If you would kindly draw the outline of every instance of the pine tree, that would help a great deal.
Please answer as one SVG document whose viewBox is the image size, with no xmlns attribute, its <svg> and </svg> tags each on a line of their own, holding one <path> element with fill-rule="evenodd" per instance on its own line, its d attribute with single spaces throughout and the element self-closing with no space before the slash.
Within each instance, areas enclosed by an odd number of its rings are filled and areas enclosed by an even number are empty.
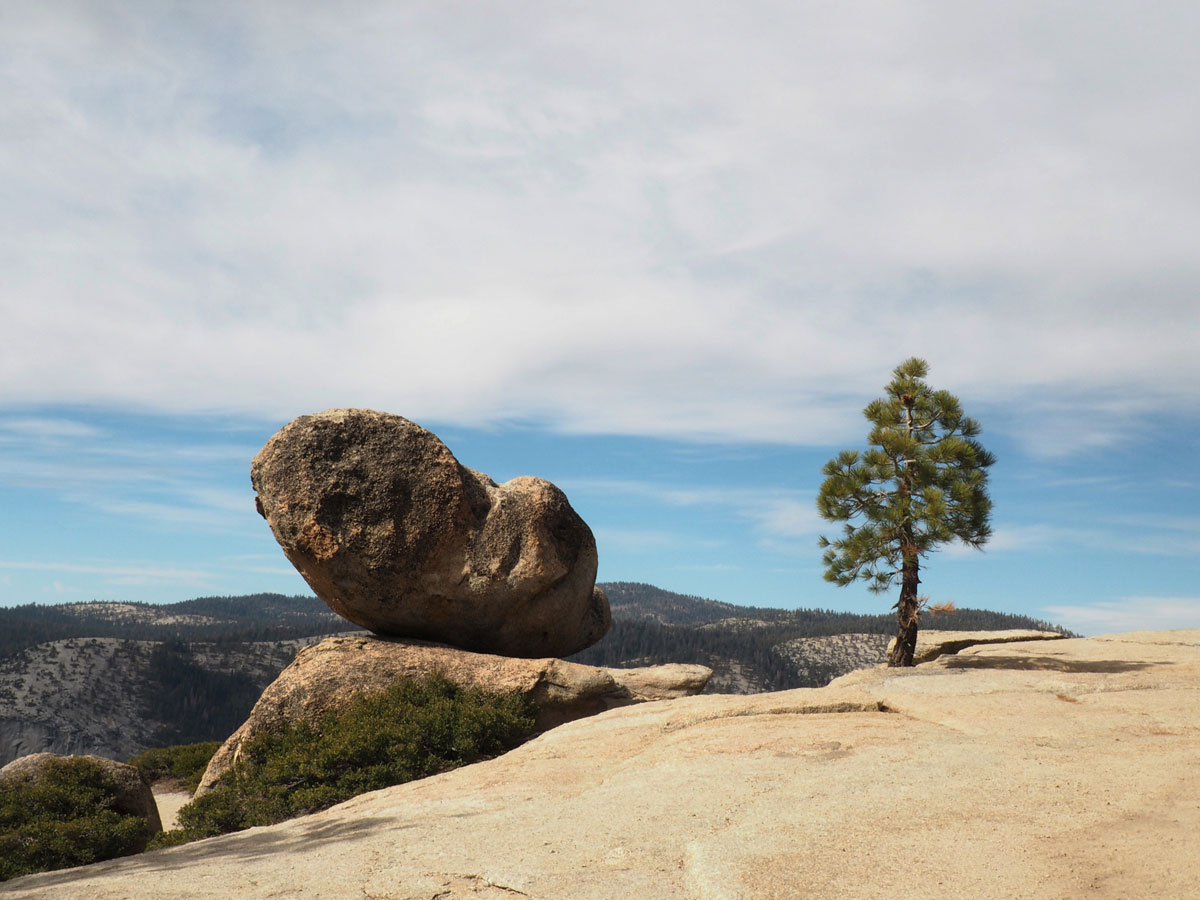
<svg viewBox="0 0 1200 900">
<path fill-rule="evenodd" d="M 847 523 L 839 539 L 820 538 L 826 579 L 843 587 L 858 580 L 869 582 L 869 590 L 882 593 L 898 582 L 901 588 L 897 603 L 898 637 L 889 657 L 889 666 L 913 666 L 920 608 L 918 594 L 920 560 L 940 545 L 957 539 L 978 550 L 989 539 L 991 501 L 987 492 L 987 470 L 996 459 L 974 439 L 980 432 L 979 423 L 963 414 L 959 400 L 947 391 L 933 391 L 923 380 L 929 370 L 926 361 L 913 357 L 898 366 L 884 396 L 871 402 L 863 411 L 872 426 L 867 440 L 872 447 L 864 452 L 845 450 L 826 464 L 817 503 L 820 514 L 830 521 Z M 861 516 L 861 524 L 849 524 Z"/>
</svg>

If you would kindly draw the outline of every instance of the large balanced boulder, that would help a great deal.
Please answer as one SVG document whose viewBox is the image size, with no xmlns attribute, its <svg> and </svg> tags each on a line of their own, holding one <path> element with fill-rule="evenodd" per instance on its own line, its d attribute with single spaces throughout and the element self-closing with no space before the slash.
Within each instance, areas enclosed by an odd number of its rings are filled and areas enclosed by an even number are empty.
<svg viewBox="0 0 1200 900">
<path fill-rule="evenodd" d="M 612 624 L 607 599 L 594 585 L 597 563 L 594 536 L 557 487 L 542 479 L 521 476 L 498 486 L 490 477 L 462 466 L 435 435 L 403 417 L 368 410 L 336 409 L 297 418 L 271 438 L 253 461 L 251 474 L 260 509 L 285 553 L 318 596 L 340 615 L 378 634 L 434 640 L 477 651 L 524 657 L 568 656 L 600 640 Z"/>
<path fill-rule="evenodd" d="M 43 752 L 23 756 L 0 768 L 0 787 L 20 781 L 38 782 L 48 773 L 56 762 L 82 760 L 99 766 L 113 786 L 112 809 L 119 813 L 143 818 L 147 824 L 146 839 L 162 830 L 161 822 L 156 803 L 150 786 L 140 771 L 133 766 L 93 755 L 79 755 L 63 756 L 55 753 Z"/>
<path fill-rule="evenodd" d="M 518 692 L 534 702 L 536 727 L 541 731 L 616 707 L 654 700 L 672 699 L 702 692 L 712 671 L 701 665 L 675 664 L 626 670 L 591 667 L 554 658 L 524 659 L 477 653 L 422 641 L 387 639 L 370 636 L 331 637 L 300 652 L 296 658 L 264 692 L 245 723 L 216 751 L 199 785 L 197 796 L 204 794 L 234 764 L 243 745 L 255 736 L 299 722 L 315 723 L 325 715 L 345 706 L 352 698 L 380 693 L 402 678 L 422 678 L 437 673 L 464 687 L 481 688 L 495 693 Z"/>
</svg>

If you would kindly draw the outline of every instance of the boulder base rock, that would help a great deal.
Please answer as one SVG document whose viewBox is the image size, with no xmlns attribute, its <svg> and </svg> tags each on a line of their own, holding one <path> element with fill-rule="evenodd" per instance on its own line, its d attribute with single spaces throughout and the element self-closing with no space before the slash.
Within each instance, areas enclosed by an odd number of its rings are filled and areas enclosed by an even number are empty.
<svg viewBox="0 0 1200 900">
<path fill-rule="evenodd" d="M 112 808 L 119 813 L 138 816 L 146 820 L 148 827 L 146 838 L 161 831 L 162 827 L 156 803 L 150 786 L 137 768 L 113 760 L 91 755 L 65 756 L 47 752 L 28 755 L 17 759 L 0 768 L 0 786 L 16 781 L 36 781 L 40 779 L 50 763 L 57 760 L 86 760 L 96 764 L 110 777 L 116 787 Z"/>
<path fill-rule="evenodd" d="M 381 692 L 400 678 L 425 676 L 438 672 L 458 684 L 498 692 L 519 692 L 531 699 L 537 707 L 536 724 L 541 731 L 575 719 L 633 703 L 699 694 L 712 672 L 704 666 L 679 664 L 626 670 L 591 667 L 554 658 L 526 659 L 475 653 L 426 642 L 354 636 L 330 638 L 299 653 L 294 661 L 264 692 L 245 723 L 216 751 L 196 792 L 200 797 L 233 765 L 244 742 L 262 732 L 277 729 L 293 721 L 314 721 L 356 696 Z"/>
<path fill-rule="evenodd" d="M 285 553 L 318 596 L 340 615 L 378 634 L 434 640 L 477 651 L 524 657 L 568 656 L 598 641 L 612 624 L 607 599 L 594 585 L 597 562 L 594 536 L 557 487 L 542 479 L 521 476 L 499 486 L 485 475 L 463 467 L 435 435 L 402 417 L 368 410 L 340 409 L 298 417 L 273 436 L 253 460 L 251 476 L 260 509 Z"/>
</svg>

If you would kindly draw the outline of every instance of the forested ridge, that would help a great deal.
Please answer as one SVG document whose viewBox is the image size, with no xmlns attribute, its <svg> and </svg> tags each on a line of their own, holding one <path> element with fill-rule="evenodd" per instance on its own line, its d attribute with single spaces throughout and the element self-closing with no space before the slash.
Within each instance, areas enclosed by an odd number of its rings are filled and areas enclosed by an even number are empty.
<svg viewBox="0 0 1200 900">
<path fill-rule="evenodd" d="M 181 640 L 171 640 L 156 645 L 150 654 L 144 693 L 144 712 L 148 719 L 164 723 L 157 742 L 162 745 L 188 744 L 225 738 L 241 725 L 267 685 L 293 659 L 294 653 L 281 648 L 272 665 L 257 678 L 245 671 L 224 671 L 207 668 L 199 663 L 191 646 Z"/>
<path fill-rule="evenodd" d="M 242 720 L 264 686 L 294 656 L 295 645 L 279 645 L 264 656 L 264 644 L 358 629 L 314 597 L 257 594 L 231 597 L 208 597 L 170 604 L 86 603 L 51 605 L 31 604 L 0 610 L 0 659 L 11 667 L 22 650 L 53 641 L 83 637 L 157 642 L 142 676 L 147 718 L 164 723 L 174 743 L 223 738 Z M 892 615 L 862 615 L 822 609 L 787 610 L 740 606 L 633 582 L 600 583 L 611 601 L 614 626 L 602 641 L 570 658 L 585 664 L 615 667 L 645 666 L 676 662 L 705 664 L 716 671 L 711 690 L 734 691 L 772 690 L 823 684 L 842 671 L 835 660 L 811 659 L 803 666 L 777 648 L 794 639 L 845 634 L 891 635 L 896 627 Z M 934 627 L 962 630 L 1026 628 L 1061 630 L 1048 623 L 1010 614 L 965 609 L 934 621 Z M 238 646 L 258 642 L 254 654 Z"/>
<path fill-rule="evenodd" d="M 866 615 L 823 609 L 783 609 L 739 606 L 694 596 L 677 594 L 650 585 L 626 582 L 600 583 L 610 600 L 614 623 L 608 635 L 597 644 L 569 658 L 573 661 L 598 666 L 619 667 L 654 665 L 676 662 L 705 664 L 719 673 L 735 661 L 761 690 L 778 690 L 825 684 L 839 672 L 836 666 L 811 665 L 801 670 L 775 648 L 794 639 L 846 634 L 895 635 L 896 623 L 892 614 Z M 925 626 L 951 630 L 987 630 L 1024 629 L 1064 631 L 1061 627 L 1024 616 L 968 608 L 927 620 Z"/>
<path fill-rule="evenodd" d="M 48 605 L 34 603 L 0 609 L 0 660 L 40 643 L 72 638 L 108 637 L 133 640 L 233 643 L 286 640 L 359 628 L 332 612 L 322 601 L 312 596 L 263 593 L 253 595 L 198 598 L 170 604 L 90 602 Z"/>
<path fill-rule="evenodd" d="M 112 637 L 121 639 L 220 643 L 286 640 L 359 628 L 334 613 L 314 596 L 262 593 L 253 595 L 204 597 L 170 604 L 91 602 L 46 605 L 33 603 L 0 609 L 0 660 L 35 644 L 76 637 Z M 672 592 L 647 584 L 632 582 L 608 582 L 597 585 L 607 593 L 616 624 L 646 623 L 647 627 L 617 627 L 587 654 L 600 649 L 606 659 L 637 658 L 677 645 L 686 649 L 704 641 L 675 630 L 727 623 L 730 630 L 743 631 L 749 619 L 766 639 L 851 633 L 893 633 L 893 615 L 863 615 L 823 609 L 784 609 L 743 606 Z M 1058 626 L 1024 616 L 961 608 L 954 616 L 939 620 L 939 627 L 966 630 L 1025 628 L 1058 630 Z M 654 624 L 672 627 L 655 630 Z"/>
</svg>

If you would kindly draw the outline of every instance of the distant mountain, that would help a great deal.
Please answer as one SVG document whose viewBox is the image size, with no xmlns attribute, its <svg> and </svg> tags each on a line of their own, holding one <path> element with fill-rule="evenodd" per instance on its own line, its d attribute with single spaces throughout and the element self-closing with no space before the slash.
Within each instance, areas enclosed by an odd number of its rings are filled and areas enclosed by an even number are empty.
<svg viewBox="0 0 1200 900">
<path fill-rule="evenodd" d="M 784 611 L 740 606 L 699 597 L 671 592 L 648 584 L 625 582 L 607 582 L 597 584 L 608 596 L 614 619 L 628 621 L 648 621 L 671 625 L 700 625 L 740 616 L 753 616 L 757 618 L 775 617 Z"/>
<path fill-rule="evenodd" d="M 300 647 L 331 633 L 359 630 L 315 597 L 259 594 L 233 597 L 207 597 L 169 604 L 94 602 L 0 608 L 0 764 L 30 752 L 93 753 L 121 760 L 147 747 L 225 738 L 244 720 L 264 688 L 291 662 Z"/>
<path fill-rule="evenodd" d="M 108 637 L 139 641 L 176 640 L 214 642 L 283 641 L 315 635 L 359 629 L 315 597 L 264 593 L 244 596 L 208 597 L 168 604 L 130 603 L 98 601 L 51 605 L 30 604 L 0 609 L 0 660 L 40 643 L 83 637 Z"/>
<path fill-rule="evenodd" d="M 90 752 L 121 760 L 147 747 L 226 738 L 244 719 L 262 691 L 293 658 L 299 648 L 332 633 L 359 630 L 313 597 L 260 594 L 236 597 L 210 597 L 164 605 L 98 602 L 0 609 L 0 765 L 17 756 L 41 750 L 69 753 Z M 714 669 L 708 692 L 743 693 L 822 685 L 843 672 L 880 662 L 896 623 L 891 615 L 865 616 L 826 610 L 787 610 L 737 606 L 632 582 L 601 583 L 613 609 L 613 628 L 603 640 L 570 659 L 592 665 L 623 667 L 694 661 Z M 938 622 L 938 627 L 962 630 L 1025 628 L 1061 630 L 1042 621 L 979 610 L 963 610 Z"/>
<path fill-rule="evenodd" d="M 569 658 L 574 662 L 611 667 L 630 667 L 674 662 L 699 663 L 715 670 L 707 692 L 740 693 L 818 686 L 852 669 L 883 661 L 888 636 L 894 635 L 896 627 L 894 615 L 865 615 L 818 609 L 791 610 L 738 606 L 690 595 L 679 594 L 641 583 L 611 582 L 598 585 L 608 594 L 613 613 L 613 627 L 602 641 Z M 960 630 L 1029 629 L 1063 631 L 1059 626 L 1024 616 L 969 609 L 938 617 L 937 628 Z M 852 640 L 831 642 L 808 640 L 839 635 L 855 636 Z"/>
<path fill-rule="evenodd" d="M 597 584 L 608 596 L 614 620 L 635 621 L 642 620 L 677 626 L 698 626 L 722 623 L 735 628 L 737 622 L 756 626 L 775 625 L 804 628 L 811 636 L 854 632 L 894 634 L 897 622 L 893 614 L 868 615 L 814 608 L 784 609 L 737 605 L 669 591 L 649 584 L 630 582 L 602 582 Z M 961 608 L 938 619 L 938 627 L 956 630 L 989 630 L 1026 629 L 1064 631 L 1060 626 L 1021 615 L 966 608 Z"/>
<path fill-rule="evenodd" d="M 109 637 L 75 637 L 30 646 L 0 661 L 0 765 L 32 752 L 90 753 L 121 760 L 149 747 L 225 738 L 242 723 L 264 689 L 294 657 L 299 648 L 321 636 L 280 641 L 262 642 L 184 643 L 180 641 L 140 641 Z"/>
</svg>

